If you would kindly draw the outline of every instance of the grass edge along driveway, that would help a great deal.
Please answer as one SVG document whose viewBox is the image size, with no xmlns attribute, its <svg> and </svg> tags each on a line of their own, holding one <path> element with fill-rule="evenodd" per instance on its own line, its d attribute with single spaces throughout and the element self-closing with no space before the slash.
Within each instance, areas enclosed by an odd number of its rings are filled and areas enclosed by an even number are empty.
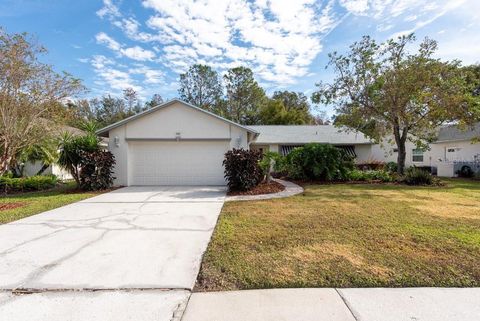
<svg viewBox="0 0 480 321">
<path fill-rule="evenodd" d="M 446 187 L 411 187 L 399 185 L 355 185 L 343 184 L 306 186 L 305 194 L 283 199 L 249 202 L 229 202 L 225 204 L 202 264 L 196 287 L 196 291 L 298 287 L 355 287 L 480 286 L 480 182 L 454 179 L 447 181 Z"/>
<path fill-rule="evenodd" d="M 85 199 L 99 194 L 99 192 L 87 192 L 78 190 L 72 181 L 49 190 L 43 191 L 23 193 L 8 195 L 0 195 L 0 224 L 4 224 L 59 207 Z"/>
</svg>

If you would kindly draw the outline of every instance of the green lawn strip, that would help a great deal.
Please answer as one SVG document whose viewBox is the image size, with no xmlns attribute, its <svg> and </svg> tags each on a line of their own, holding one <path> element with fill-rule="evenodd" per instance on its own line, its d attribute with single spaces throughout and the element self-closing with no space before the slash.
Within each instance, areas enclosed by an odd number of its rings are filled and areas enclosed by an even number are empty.
<svg viewBox="0 0 480 321">
<path fill-rule="evenodd" d="M 3 224 L 24 218 L 36 214 L 82 200 L 96 195 L 96 193 L 79 191 L 76 188 L 74 183 L 68 183 L 47 191 L 34 192 L 0 196 L 0 204 L 11 203 L 21 203 L 23 206 L 5 210 L 0 210 L 0 223 Z"/>
<path fill-rule="evenodd" d="M 225 204 L 212 240 L 204 257 L 196 290 L 215 290 L 294 287 L 360 287 L 385 286 L 480 286 L 480 182 L 460 180 L 448 180 L 446 187 L 411 187 L 395 185 L 311 185 L 306 187 L 305 195 L 285 199 L 251 202 L 234 202 Z"/>
</svg>

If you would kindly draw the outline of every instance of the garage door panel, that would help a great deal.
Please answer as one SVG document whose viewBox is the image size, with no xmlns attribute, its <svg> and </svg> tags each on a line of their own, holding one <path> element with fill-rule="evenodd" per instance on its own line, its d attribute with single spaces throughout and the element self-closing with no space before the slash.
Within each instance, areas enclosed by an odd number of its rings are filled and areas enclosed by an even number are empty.
<svg viewBox="0 0 480 321">
<path fill-rule="evenodd" d="M 219 142 L 200 141 L 196 142 L 129 142 L 129 156 L 131 176 L 131 185 L 225 185 L 223 167 L 222 163 L 225 153 L 229 147 L 229 143 L 226 141 Z"/>
</svg>

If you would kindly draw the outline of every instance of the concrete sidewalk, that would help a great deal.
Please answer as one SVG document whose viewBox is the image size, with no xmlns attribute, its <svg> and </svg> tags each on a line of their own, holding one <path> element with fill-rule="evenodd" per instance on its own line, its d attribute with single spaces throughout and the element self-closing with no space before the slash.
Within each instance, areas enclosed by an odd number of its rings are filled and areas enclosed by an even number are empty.
<svg viewBox="0 0 480 321">
<path fill-rule="evenodd" d="M 480 320 L 480 288 L 379 288 L 345 289 L 320 288 L 318 289 L 281 289 L 199 293 L 192 294 L 182 321 L 333 321 L 458 321 Z"/>
</svg>

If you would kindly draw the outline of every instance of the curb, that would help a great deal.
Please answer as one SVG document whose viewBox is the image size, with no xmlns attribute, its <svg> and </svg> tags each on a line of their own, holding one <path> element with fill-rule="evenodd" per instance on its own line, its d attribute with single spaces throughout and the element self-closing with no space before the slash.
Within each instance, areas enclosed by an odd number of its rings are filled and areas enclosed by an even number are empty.
<svg viewBox="0 0 480 321">
<path fill-rule="evenodd" d="M 276 193 L 256 195 L 246 195 L 226 196 L 225 202 L 234 201 L 243 201 L 264 200 L 282 198 L 293 196 L 304 192 L 304 189 L 300 186 L 296 184 L 291 182 L 278 179 L 271 179 L 285 186 L 285 190 Z"/>
</svg>

